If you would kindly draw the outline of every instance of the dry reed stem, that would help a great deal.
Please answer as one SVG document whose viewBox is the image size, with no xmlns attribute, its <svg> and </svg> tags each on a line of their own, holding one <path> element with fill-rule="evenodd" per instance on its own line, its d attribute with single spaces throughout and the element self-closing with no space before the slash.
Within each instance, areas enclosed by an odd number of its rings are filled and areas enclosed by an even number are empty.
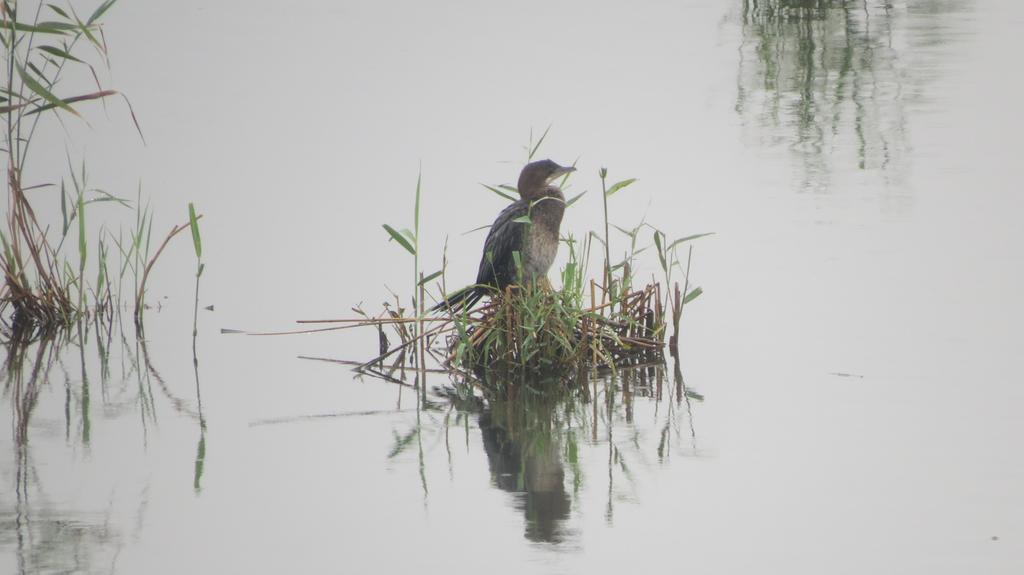
<svg viewBox="0 0 1024 575">
<path fill-rule="evenodd" d="M 414 339 L 405 341 L 400 345 L 362 364 L 365 367 L 381 361 L 386 358 L 416 342 L 418 339 L 427 337 L 442 332 L 447 322 L 440 326 L 436 327 Z M 448 329 L 452 330 L 455 328 L 450 328 Z"/>
<path fill-rule="evenodd" d="M 346 323 L 355 324 L 351 327 L 358 327 L 376 325 L 382 325 L 402 323 L 427 322 L 451 321 L 447 318 L 440 317 L 438 318 L 396 317 L 391 318 L 374 318 L 370 319 L 362 318 L 334 319 L 306 320 L 296 320 L 296 323 L 301 324 L 332 323 Z"/>
<path fill-rule="evenodd" d="M 134 311 L 136 324 L 141 327 L 141 316 L 146 283 L 150 273 L 157 260 L 173 237 L 182 231 L 191 227 L 191 222 L 186 223 L 173 227 L 162 243 L 157 251 L 147 264 L 144 271 L 137 294 L 135 307 Z M 204 216 L 201 214 L 195 217 L 196 222 Z"/>
</svg>

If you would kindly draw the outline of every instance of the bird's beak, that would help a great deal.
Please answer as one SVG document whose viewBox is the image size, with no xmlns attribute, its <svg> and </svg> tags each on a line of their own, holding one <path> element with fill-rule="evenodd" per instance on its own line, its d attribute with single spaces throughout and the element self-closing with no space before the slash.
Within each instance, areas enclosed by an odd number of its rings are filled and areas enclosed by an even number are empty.
<svg viewBox="0 0 1024 575">
<path fill-rule="evenodd" d="M 576 170 L 576 167 L 560 167 L 554 171 L 548 179 L 550 181 L 563 176 Z"/>
</svg>

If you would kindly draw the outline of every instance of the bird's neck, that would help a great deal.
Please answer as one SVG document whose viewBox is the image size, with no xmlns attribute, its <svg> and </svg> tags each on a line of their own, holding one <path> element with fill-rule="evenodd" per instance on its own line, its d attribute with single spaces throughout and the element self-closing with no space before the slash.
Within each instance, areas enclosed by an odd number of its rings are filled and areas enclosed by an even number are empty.
<svg viewBox="0 0 1024 575">
<path fill-rule="evenodd" d="M 559 188 L 551 186 L 546 188 L 529 202 L 530 206 L 529 211 L 534 228 L 552 231 L 556 236 L 565 210 L 564 196 Z"/>
<path fill-rule="evenodd" d="M 561 190 L 556 186 L 547 186 L 530 190 L 522 194 L 522 198 L 532 203 L 543 198 L 556 198 L 564 201 L 564 196 Z"/>
</svg>

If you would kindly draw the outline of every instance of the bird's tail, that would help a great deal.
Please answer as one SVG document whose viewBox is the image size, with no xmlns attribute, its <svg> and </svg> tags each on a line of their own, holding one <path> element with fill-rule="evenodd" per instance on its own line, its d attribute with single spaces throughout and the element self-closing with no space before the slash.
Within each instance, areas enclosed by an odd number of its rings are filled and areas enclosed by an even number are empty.
<svg viewBox="0 0 1024 575">
<path fill-rule="evenodd" d="M 485 293 L 485 289 L 476 285 L 472 285 L 461 289 L 450 295 L 429 310 L 435 312 L 445 310 L 453 310 L 460 311 L 468 309 L 472 307 L 482 298 Z"/>
</svg>

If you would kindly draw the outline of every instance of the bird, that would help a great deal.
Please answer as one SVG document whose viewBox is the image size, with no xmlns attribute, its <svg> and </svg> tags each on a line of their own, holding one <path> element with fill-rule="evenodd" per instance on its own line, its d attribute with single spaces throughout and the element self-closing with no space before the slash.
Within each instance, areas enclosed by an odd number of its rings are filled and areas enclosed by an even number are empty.
<svg viewBox="0 0 1024 575">
<path fill-rule="evenodd" d="M 520 198 L 502 210 L 491 226 L 485 242 L 475 284 L 461 289 L 448 296 L 431 310 L 470 309 L 491 289 L 503 290 L 507 285 L 531 285 L 540 280 L 544 281 L 557 253 L 560 226 L 566 205 L 564 196 L 553 180 L 575 171 L 575 167 L 564 167 L 549 159 L 528 163 L 521 171 L 517 185 Z"/>
</svg>

